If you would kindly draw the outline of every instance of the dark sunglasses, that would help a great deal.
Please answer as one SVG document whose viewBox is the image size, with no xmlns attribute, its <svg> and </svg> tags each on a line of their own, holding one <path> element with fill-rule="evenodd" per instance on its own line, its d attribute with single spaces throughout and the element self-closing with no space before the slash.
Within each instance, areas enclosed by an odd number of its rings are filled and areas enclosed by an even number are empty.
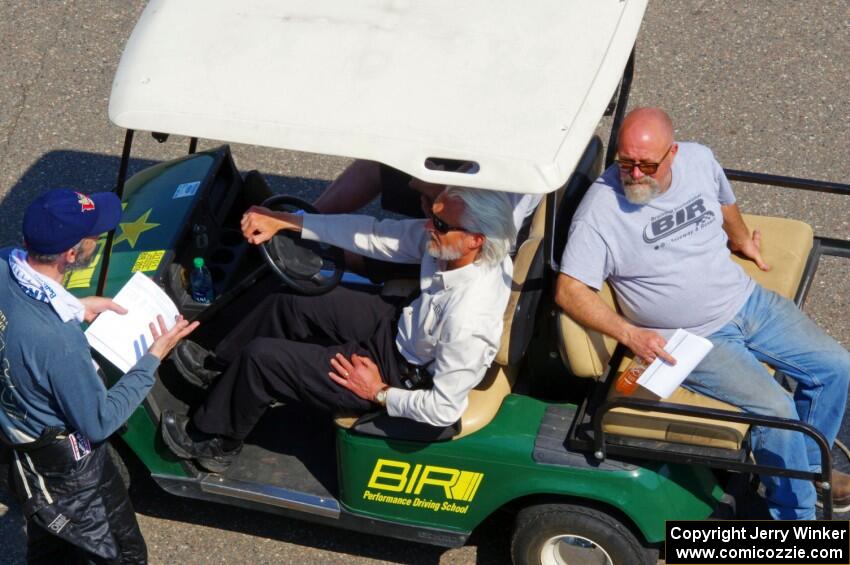
<svg viewBox="0 0 850 565">
<path fill-rule="evenodd" d="M 672 148 L 672 144 L 665 153 L 663 157 L 657 162 L 652 163 L 652 162 L 643 163 L 627 159 L 615 159 L 622 172 L 630 172 L 637 166 L 641 172 L 646 175 L 652 175 L 656 173 L 658 168 L 668 155 Z"/>
<path fill-rule="evenodd" d="M 467 228 L 453 226 L 447 223 L 431 212 L 430 217 L 435 230 L 442 234 L 446 234 L 451 231 L 459 231 L 468 232 Z"/>
</svg>

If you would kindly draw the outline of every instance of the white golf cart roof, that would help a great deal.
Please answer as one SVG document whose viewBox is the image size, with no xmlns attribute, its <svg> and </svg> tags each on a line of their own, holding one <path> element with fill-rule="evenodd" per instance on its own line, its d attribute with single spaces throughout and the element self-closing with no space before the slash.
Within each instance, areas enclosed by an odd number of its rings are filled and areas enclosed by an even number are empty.
<svg viewBox="0 0 850 565">
<path fill-rule="evenodd" d="M 127 43 L 115 77 L 109 104 L 109 119 L 120 127 L 380 161 L 430 182 L 534 193 L 550 192 L 566 182 L 615 91 L 640 27 L 647 0 L 465 0 L 151 0 Z M 427 157 L 477 162 L 475 174 L 453 173 L 425 168 Z"/>
</svg>

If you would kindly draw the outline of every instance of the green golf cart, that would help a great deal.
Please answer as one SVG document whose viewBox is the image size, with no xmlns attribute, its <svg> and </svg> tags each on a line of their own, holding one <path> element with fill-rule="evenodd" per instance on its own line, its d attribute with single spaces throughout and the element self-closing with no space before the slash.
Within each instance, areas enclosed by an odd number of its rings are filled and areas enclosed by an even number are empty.
<svg viewBox="0 0 850 565">
<path fill-rule="evenodd" d="M 628 104 L 634 46 L 646 0 L 591 0 L 576 2 L 344 2 L 151 0 L 129 39 L 113 84 L 108 116 L 127 132 L 116 190 L 126 205 L 120 227 L 106 238 L 93 268 L 72 274 L 66 285 L 75 293 L 113 296 L 136 271 L 149 275 L 168 292 L 182 313 L 203 323 L 192 339 L 212 348 L 263 292 L 322 293 L 341 283 L 378 292 L 404 292 L 404 280 L 378 284 L 345 272 L 339 251 L 290 237 L 260 249 L 246 244 L 238 227 L 243 211 L 273 196 L 260 174 L 239 172 L 228 146 L 197 152 L 199 138 L 379 161 L 428 182 L 545 195 L 516 250 L 511 298 L 505 313 L 502 346 L 457 427 L 435 431 L 379 413 L 329 418 L 288 405 L 273 406 L 253 432 L 236 462 L 224 474 L 213 474 L 172 455 L 159 436 L 159 419 L 165 409 L 189 414 L 204 394 L 181 379 L 167 360 L 151 394 L 129 420 L 120 437 L 164 490 L 177 495 L 267 511 L 350 529 L 450 547 L 462 545 L 477 526 L 498 510 L 515 514 L 512 550 L 515 563 L 654 563 L 665 536 L 665 521 L 737 517 L 752 472 L 829 481 L 830 449 L 820 432 L 801 422 L 744 414 L 734 407 L 680 388 L 665 401 L 645 395 L 621 397 L 611 385 L 630 353 L 568 319 L 553 302 L 553 288 L 572 213 L 591 183 L 614 157 L 613 141 Z M 764 257 L 775 269 L 766 274 L 744 265 L 763 285 L 803 303 L 821 255 L 850 256 L 849 242 L 815 237 L 810 226 L 795 220 L 749 216 L 747 222 L 765 233 Z M 749 455 L 749 430 L 752 425 L 784 427 L 810 435 L 822 448 L 821 473 L 757 466 Z M 189 137 L 188 153 L 126 178 L 135 132 Z M 849 186 L 727 170 L 729 179 L 850 195 Z M 216 299 L 210 306 L 192 302 L 185 284 L 194 256 L 210 265 Z M 614 115 L 607 147 L 594 133 L 604 115 Z M 274 205 L 309 210 L 310 204 L 286 197 Z M 121 375 L 105 359 L 99 361 L 111 383 Z M 601 292 L 615 309 L 616 299 L 606 286 Z"/>
</svg>

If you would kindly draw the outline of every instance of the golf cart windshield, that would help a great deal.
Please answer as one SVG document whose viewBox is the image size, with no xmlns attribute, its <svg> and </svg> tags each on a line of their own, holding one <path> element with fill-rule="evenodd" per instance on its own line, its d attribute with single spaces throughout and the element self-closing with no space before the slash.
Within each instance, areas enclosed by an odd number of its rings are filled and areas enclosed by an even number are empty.
<svg viewBox="0 0 850 565">
<path fill-rule="evenodd" d="M 532 193 L 551 192 L 566 183 L 615 91 L 636 38 L 646 5 L 646 0 L 545 0 L 529 3 L 500 0 L 406 2 L 379 0 L 336 2 L 329 0 L 182 0 L 178 2 L 150 1 L 126 46 L 115 78 L 109 105 L 109 118 L 120 127 L 382 161 L 428 182 Z M 470 161 L 476 164 L 468 174 L 428 169 L 426 158 Z"/>
</svg>

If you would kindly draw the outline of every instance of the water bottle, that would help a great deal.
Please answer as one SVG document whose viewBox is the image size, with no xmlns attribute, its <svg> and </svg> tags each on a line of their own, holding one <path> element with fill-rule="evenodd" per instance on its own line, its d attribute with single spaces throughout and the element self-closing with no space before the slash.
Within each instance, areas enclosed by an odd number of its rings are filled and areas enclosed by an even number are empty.
<svg viewBox="0 0 850 565">
<path fill-rule="evenodd" d="M 204 259 L 200 257 L 195 257 L 193 261 L 194 267 L 190 275 L 190 291 L 193 301 L 204 304 L 210 304 L 213 300 L 213 286 L 211 274 L 204 263 Z"/>
</svg>

